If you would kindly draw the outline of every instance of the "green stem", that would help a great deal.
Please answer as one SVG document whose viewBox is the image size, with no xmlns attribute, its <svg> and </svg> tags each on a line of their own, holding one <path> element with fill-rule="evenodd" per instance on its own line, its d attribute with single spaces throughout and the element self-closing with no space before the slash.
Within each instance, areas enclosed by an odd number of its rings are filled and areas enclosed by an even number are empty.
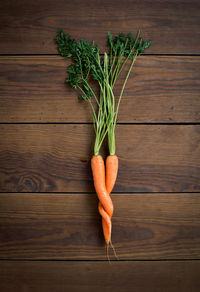
<svg viewBox="0 0 200 292">
<path fill-rule="evenodd" d="M 112 74 L 111 79 L 111 83 L 110 81 L 111 85 L 112 85 L 114 77 L 120 64 L 122 57 L 123 56 L 119 55 L 117 61 L 116 65 Z"/>
<path fill-rule="evenodd" d="M 94 108 L 90 99 L 88 99 L 88 101 L 91 107 L 95 120 L 96 121 L 97 120 L 96 115 Z"/>
<path fill-rule="evenodd" d="M 133 66 L 136 60 L 138 55 L 138 51 L 137 50 L 134 56 L 128 72 L 127 74 L 124 82 L 122 88 L 119 98 L 116 111 L 115 116 L 114 125 L 115 127 L 117 119 L 119 108 L 119 107 L 123 93 L 128 79 L 131 72 Z"/>
<path fill-rule="evenodd" d="M 91 91 L 93 95 L 98 106 L 99 106 L 99 102 L 96 96 L 96 95 L 91 87 L 88 83 L 87 80 L 83 79 L 84 81 L 85 83 L 86 81 L 86 84 Z"/>
<path fill-rule="evenodd" d="M 134 50 L 140 34 L 140 29 L 137 33 L 136 38 L 134 42 L 133 46 L 130 52 L 129 53 L 129 54 L 123 63 L 118 71 L 115 79 L 112 85 L 112 89 L 113 88 L 117 79 L 124 67 L 127 62 L 132 54 Z"/>
<path fill-rule="evenodd" d="M 82 65 L 80 57 L 78 57 L 81 71 L 81 75 L 82 79 L 86 84 L 91 91 L 93 95 L 98 106 L 99 106 L 99 102 L 96 96 L 96 95 L 90 85 L 88 84 L 87 79 L 88 78 L 85 79 L 83 74 Z"/>
<path fill-rule="evenodd" d="M 96 122 L 97 126 L 96 137 L 94 147 L 94 154 L 97 155 L 99 154 L 99 151 L 105 137 L 108 131 L 109 125 L 109 121 L 110 121 L 109 117 L 107 113 L 106 102 L 106 93 L 107 95 L 106 86 L 106 80 L 103 79 L 102 84 L 99 81 L 100 91 L 100 99 L 99 104 L 98 117 Z M 108 78 L 108 58 L 106 53 L 105 52 L 104 59 L 104 66 L 103 70 L 101 67 L 103 73 L 102 74 Z M 98 58 L 99 65 L 101 68 L 100 62 L 100 58 Z"/>
<path fill-rule="evenodd" d="M 114 110 L 115 106 L 115 98 L 111 87 L 108 83 L 108 88 L 110 92 L 110 96 L 112 97 L 112 101 L 111 106 L 110 108 L 108 104 L 109 109 L 108 109 L 111 115 L 110 118 L 111 121 L 109 125 L 108 134 L 108 144 L 110 155 L 114 155 L 115 153 L 115 137 L 114 126 L 114 122 L 113 124 L 115 114 Z"/>
<path fill-rule="evenodd" d="M 125 51 L 128 43 L 128 39 L 127 38 L 125 43 L 124 48 L 122 48 L 119 55 L 117 64 L 113 73 L 112 80 L 111 79 L 111 84 L 112 88 L 113 88 L 116 81 L 119 75 L 120 74 L 118 74 L 122 58 L 123 58 L 124 54 Z"/>
<path fill-rule="evenodd" d="M 113 123 L 111 127 L 110 125 L 110 129 L 108 133 L 108 139 L 109 151 L 110 155 L 115 155 L 116 150 L 115 139 L 115 130 L 113 126 Z"/>
<path fill-rule="evenodd" d="M 112 73 L 113 67 L 115 63 L 116 59 L 116 52 L 115 54 L 112 61 L 110 70 L 109 75 L 110 78 L 110 74 L 112 78 Z"/>
</svg>

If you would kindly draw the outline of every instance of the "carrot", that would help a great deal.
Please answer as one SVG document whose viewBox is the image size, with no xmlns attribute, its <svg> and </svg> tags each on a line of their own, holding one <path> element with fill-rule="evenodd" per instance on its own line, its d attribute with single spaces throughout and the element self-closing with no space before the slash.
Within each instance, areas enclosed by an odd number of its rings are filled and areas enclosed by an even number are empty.
<svg viewBox="0 0 200 292">
<path fill-rule="evenodd" d="M 99 213 L 101 214 L 102 218 L 102 224 L 104 235 L 105 240 L 107 244 L 108 245 L 111 239 L 111 230 L 112 226 L 111 222 L 111 218 L 113 214 L 113 204 L 108 192 L 107 193 L 105 182 L 105 168 L 104 161 L 101 155 L 94 155 L 91 160 L 91 165 L 95 189 L 100 202 L 99 203 Z"/>
<path fill-rule="evenodd" d="M 118 157 L 115 155 L 109 155 L 106 160 L 106 178 L 105 176 L 106 182 L 106 188 L 109 195 L 110 195 L 115 184 L 116 179 L 118 170 Z M 102 202 L 99 202 L 98 209 L 102 217 L 102 224 L 104 235 L 105 240 L 108 245 L 111 240 L 111 229 L 112 225 L 111 223 L 111 219 L 105 211 L 101 203 Z"/>
<path fill-rule="evenodd" d="M 91 160 L 91 165 L 93 177 L 94 184 L 97 195 L 105 211 L 108 215 L 111 218 L 113 214 L 113 204 L 111 199 L 106 189 L 105 180 L 105 168 L 104 161 L 101 155 L 94 155 Z"/>
<path fill-rule="evenodd" d="M 105 211 L 100 201 L 98 207 L 99 212 L 102 217 L 102 226 L 105 240 L 107 245 L 109 245 L 109 244 L 111 240 L 111 231 L 112 227 L 111 218 Z"/>
<path fill-rule="evenodd" d="M 109 155 L 106 160 L 106 188 L 108 193 L 110 194 L 112 191 L 116 181 L 118 170 L 118 157 L 115 155 Z"/>
<path fill-rule="evenodd" d="M 102 218 L 102 223 L 105 240 L 107 244 L 107 250 L 110 243 L 114 250 L 111 239 L 111 218 L 113 214 L 113 204 L 109 195 L 114 187 L 117 176 L 118 168 L 118 159 L 115 153 L 116 148 L 115 137 L 115 131 L 118 119 L 119 106 L 123 95 L 126 84 L 135 62 L 139 55 L 151 46 L 151 40 L 145 41 L 140 37 L 140 31 L 137 32 L 135 39 L 131 33 L 127 34 L 121 33 L 113 38 L 109 31 L 107 35 L 107 41 L 109 48 L 109 55 L 105 52 L 102 58 L 99 48 L 94 42 L 89 43 L 84 40 L 77 41 L 71 38 L 69 34 L 65 33 L 62 29 L 59 29 L 56 37 L 56 41 L 58 45 L 59 52 L 62 56 L 73 59 L 73 63 L 68 66 L 68 77 L 66 81 L 73 89 L 78 90 L 78 98 L 88 102 L 92 112 L 94 132 L 95 132 L 94 155 L 91 160 L 91 164 L 95 189 L 99 199 L 99 204 L 98 208 Z M 129 68 L 126 74 L 118 99 L 115 100 L 114 87 L 119 76 L 124 66 L 129 63 Z M 109 155 L 106 161 L 106 177 L 105 174 L 105 167 L 103 158 L 99 154 L 103 141 L 107 135 L 108 139 Z M 91 84 L 92 79 L 96 81 L 99 86 L 99 92 L 98 97 L 93 89 L 93 83 Z"/>
</svg>

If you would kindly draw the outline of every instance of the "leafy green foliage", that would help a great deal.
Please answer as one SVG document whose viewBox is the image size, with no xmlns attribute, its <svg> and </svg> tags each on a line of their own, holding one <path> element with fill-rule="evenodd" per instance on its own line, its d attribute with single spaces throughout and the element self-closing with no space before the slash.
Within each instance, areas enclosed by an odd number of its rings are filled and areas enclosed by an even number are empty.
<svg viewBox="0 0 200 292">
<path fill-rule="evenodd" d="M 138 55 L 144 52 L 145 50 L 146 49 L 150 47 L 151 43 L 151 41 L 144 41 L 142 38 L 138 39 L 139 31 L 135 38 L 133 36 L 130 32 L 126 36 L 123 32 L 113 38 L 110 32 L 108 32 L 107 35 L 107 43 L 110 48 L 110 54 L 118 56 L 122 55 L 122 56 L 127 57 L 131 59 L 137 49 Z"/>
<path fill-rule="evenodd" d="M 144 51 L 150 47 L 152 43 L 150 40 L 146 41 L 145 41 L 141 38 L 138 44 L 137 45 L 136 49 L 138 50 L 138 54 L 144 53 Z"/>
<path fill-rule="evenodd" d="M 79 95 L 79 98 L 86 99 L 92 97 L 92 92 L 89 87 L 87 81 L 91 72 L 92 77 L 97 81 L 101 82 L 104 77 L 102 68 L 102 64 L 99 59 L 99 49 L 97 45 L 95 47 L 94 42 L 90 43 L 84 40 L 76 41 L 71 39 L 69 35 L 64 33 L 63 30 L 59 29 L 56 37 L 56 41 L 58 45 L 60 54 L 65 57 L 70 58 L 75 62 L 68 67 L 68 77 L 65 82 L 69 83 L 74 89 L 80 88 L 84 93 L 83 95 Z"/>
<path fill-rule="evenodd" d="M 61 29 L 59 29 L 56 36 L 56 40 L 61 56 L 72 59 L 73 63 L 70 64 L 67 69 L 68 75 L 66 82 L 71 85 L 72 88 L 79 91 L 78 98 L 82 100 L 86 100 L 89 104 L 92 110 L 93 116 L 94 128 L 96 136 L 94 147 L 94 154 L 98 156 L 101 145 L 107 133 L 109 149 L 111 155 L 115 155 L 115 128 L 117 121 L 119 106 L 124 90 L 126 84 L 133 66 L 138 56 L 151 46 L 151 41 L 144 41 L 140 36 L 140 30 L 135 37 L 130 33 L 126 34 L 120 33 L 113 38 L 112 34 L 108 31 L 107 36 L 107 43 L 110 49 L 110 53 L 109 57 L 105 52 L 103 57 L 100 55 L 99 48 L 94 42 L 89 43 L 84 40 L 77 41 L 73 39 Z M 131 60 L 128 72 L 123 83 L 122 88 L 117 103 L 116 103 L 113 91 L 114 86 L 120 74 L 128 60 Z M 100 90 L 100 94 L 98 98 L 89 83 L 91 78 L 98 83 Z M 98 109 L 97 114 L 92 103 L 95 101 Z"/>
</svg>

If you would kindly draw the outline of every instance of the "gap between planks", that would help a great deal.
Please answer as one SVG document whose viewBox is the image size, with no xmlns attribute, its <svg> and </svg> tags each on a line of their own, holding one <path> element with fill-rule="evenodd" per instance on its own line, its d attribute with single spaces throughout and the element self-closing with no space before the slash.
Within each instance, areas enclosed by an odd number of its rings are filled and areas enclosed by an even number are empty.
<svg viewBox="0 0 200 292">
<path fill-rule="evenodd" d="M 11 258 L 5 259 L 7 258 L 1 259 L 0 257 L 0 263 L 3 262 L 45 262 L 67 262 L 65 263 L 72 262 L 97 262 L 95 263 L 102 262 L 108 262 L 108 260 L 106 258 L 105 260 L 99 259 L 68 259 L 70 260 L 64 259 L 22 259 L 24 258 L 18 259 L 14 259 L 16 258 L 10 259 Z M 136 259 L 138 260 L 132 259 L 118 259 L 120 260 L 114 259 L 110 259 L 110 262 L 131 262 L 135 263 L 146 262 L 200 262 L 200 259 L 195 259 L 197 258 L 191 259 L 186 258 L 184 259 Z"/>
<path fill-rule="evenodd" d="M 62 56 L 58 53 L 53 54 L 53 53 L 48 54 L 48 53 L 41 54 L 37 53 L 34 54 L 30 53 L 21 53 L 17 54 L 13 53 L 5 53 L 7 54 L 0 53 L 0 57 L 24 57 L 22 56 L 27 57 L 40 57 L 44 56 L 49 57 L 57 57 L 57 56 L 65 59 L 70 59 L 70 58 Z M 147 57 L 151 56 L 158 57 L 194 57 L 200 57 L 200 54 L 188 54 L 174 53 L 168 54 L 164 53 L 159 54 L 155 53 L 144 53 L 138 56 L 141 58 L 142 57 Z M 99 53 L 101 54 L 99 55 L 103 57 L 104 55 L 103 53 Z M 111 54 L 107 53 L 108 56 L 111 56 L 109 55 Z"/>
<path fill-rule="evenodd" d="M 93 123 L 91 122 L 0 122 L 0 125 L 39 125 L 55 125 L 53 124 L 60 125 L 93 125 Z M 200 122 L 177 122 L 169 123 L 161 122 L 163 123 L 157 122 L 159 123 L 151 122 L 145 122 L 147 123 L 139 122 L 130 123 L 122 122 L 117 124 L 117 126 L 124 125 L 151 125 L 156 126 L 156 125 L 160 126 L 164 125 L 171 126 L 178 125 L 176 126 L 193 125 L 200 125 Z"/>
</svg>

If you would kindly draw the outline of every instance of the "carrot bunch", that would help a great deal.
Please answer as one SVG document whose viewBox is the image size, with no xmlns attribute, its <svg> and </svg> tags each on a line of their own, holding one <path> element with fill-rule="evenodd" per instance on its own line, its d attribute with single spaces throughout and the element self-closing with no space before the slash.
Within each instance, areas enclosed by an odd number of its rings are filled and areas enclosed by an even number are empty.
<svg viewBox="0 0 200 292">
<path fill-rule="evenodd" d="M 60 54 L 65 57 L 71 58 L 73 62 L 68 67 L 68 77 L 66 81 L 73 88 L 79 92 L 79 99 L 87 101 L 92 111 L 94 131 L 95 131 L 94 154 L 91 159 L 91 163 L 94 185 L 99 201 L 98 210 L 102 217 L 102 224 L 104 236 L 107 246 L 111 243 L 111 233 L 112 227 L 111 220 L 114 209 L 110 194 L 112 191 L 116 181 L 118 170 L 118 158 L 116 154 L 115 135 L 115 130 L 117 122 L 119 107 L 127 81 L 137 57 L 150 47 L 152 41 L 144 41 L 140 36 L 140 31 L 136 34 L 135 39 L 131 33 L 127 34 L 121 33 L 113 38 L 109 31 L 107 35 L 107 42 L 109 49 L 109 55 L 105 52 L 102 57 L 98 46 L 94 44 L 94 41 L 90 43 L 84 40 L 77 41 L 73 39 L 61 29 L 59 29 L 56 38 Z M 117 80 L 125 65 L 129 66 L 118 98 L 115 100 L 114 87 Z M 103 158 L 100 154 L 100 149 L 106 136 L 108 140 L 109 155 L 106 160 L 106 167 Z M 94 82 L 96 82 L 99 88 L 98 96 L 93 88 Z"/>
<path fill-rule="evenodd" d="M 91 160 L 91 166 L 92 170 L 95 189 L 98 196 L 99 200 L 98 210 L 102 217 L 102 224 L 104 235 L 105 240 L 108 246 L 111 241 L 111 228 L 112 230 L 111 218 L 113 214 L 113 204 L 111 199 L 109 195 L 114 187 L 117 176 L 118 168 L 118 157 L 115 155 L 109 155 L 106 160 L 106 173 L 105 168 L 104 161 L 101 155 L 94 155 Z"/>
</svg>

